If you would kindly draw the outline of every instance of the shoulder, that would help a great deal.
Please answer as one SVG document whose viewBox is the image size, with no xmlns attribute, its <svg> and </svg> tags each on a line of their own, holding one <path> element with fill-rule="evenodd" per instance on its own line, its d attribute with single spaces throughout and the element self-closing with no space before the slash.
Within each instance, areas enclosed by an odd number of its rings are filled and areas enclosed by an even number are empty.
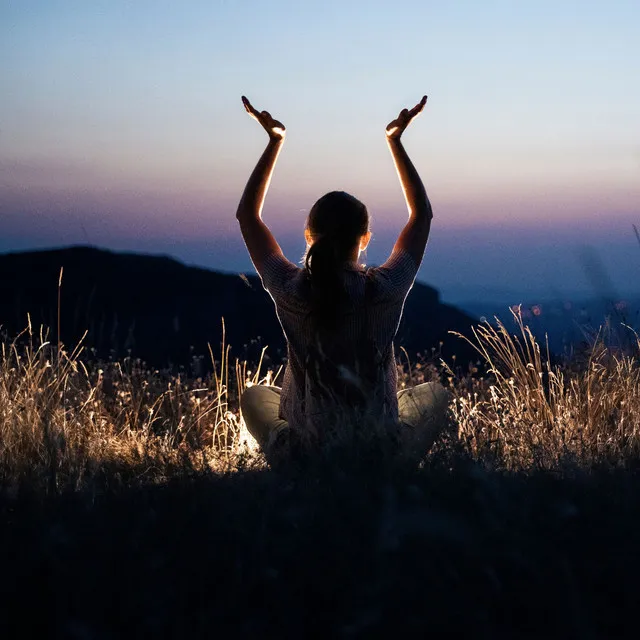
<svg viewBox="0 0 640 640">
<path fill-rule="evenodd" d="M 268 282 L 279 279 L 284 276 L 290 276 L 302 270 L 286 258 L 282 253 L 275 252 L 266 257 L 263 262 L 260 275 L 266 288 Z"/>
<path fill-rule="evenodd" d="M 284 295 L 295 296 L 299 295 L 306 282 L 306 276 L 305 271 L 288 260 L 285 256 L 280 253 L 273 253 L 264 260 L 260 276 L 264 287 L 274 298 Z"/>
<path fill-rule="evenodd" d="M 395 250 L 383 265 L 368 270 L 369 277 L 375 282 L 380 295 L 385 298 L 404 298 L 413 285 L 419 266 L 411 254 L 404 250 Z"/>
</svg>

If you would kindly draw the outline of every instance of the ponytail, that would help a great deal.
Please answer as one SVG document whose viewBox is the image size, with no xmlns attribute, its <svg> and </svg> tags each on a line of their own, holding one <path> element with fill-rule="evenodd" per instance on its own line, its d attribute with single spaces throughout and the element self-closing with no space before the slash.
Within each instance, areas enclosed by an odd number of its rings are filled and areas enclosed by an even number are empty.
<svg viewBox="0 0 640 640">
<path fill-rule="evenodd" d="M 314 239 L 306 254 L 305 265 L 311 289 L 311 319 L 317 334 L 331 333 L 339 325 L 341 313 L 347 298 L 343 276 L 344 266 L 354 248 L 369 228 L 369 216 L 365 205 L 354 197 L 344 192 L 334 191 L 324 195 L 312 207 L 307 222 L 307 228 Z"/>
<path fill-rule="evenodd" d="M 340 243 L 336 237 L 327 235 L 317 238 L 307 252 L 305 266 L 311 285 L 311 314 L 317 331 L 322 333 L 334 330 L 339 323 L 340 307 L 345 300 L 346 293 L 342 276 L 344 259 L 344 250 L 340 250 Z"/>
</svg>

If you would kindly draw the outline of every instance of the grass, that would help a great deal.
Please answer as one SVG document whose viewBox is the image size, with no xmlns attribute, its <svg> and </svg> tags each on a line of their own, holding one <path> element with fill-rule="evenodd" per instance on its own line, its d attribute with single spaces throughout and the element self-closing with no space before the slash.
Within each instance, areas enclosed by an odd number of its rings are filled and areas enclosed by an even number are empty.
<svg viewBox="0 0 640 640">
<path fill-rule="evenodd" d="M 401 386 L 439 378 L 453 391 L 451 411 L 461 439 L 439 442 L 419 468 L 407 468 L 365 446 L 357 456 L 308 460 L 305 466 L 270 470 L 245 429 L 237 408 L 246 385 L 277 382 L 278 372 L 231 361 L 224 337 L 207 378 L 190 371 L 154 371 L 132 357 L 119 362 L 97 360 L 82 344 L 70 349 L 49 341 L 46 332 L 31 330 L 3 342 L 0 364 L 0 604 L 0 634 L 4 637 L 225 637 L 302 637 L 313 631 L 317 636 L 355 638 L 429 633 L 494 638 L 568 638 L 631 637 L 636 631 L 640 476 L 637 471 L 640 430 L 640 345 L 637 338 L 624 353 L 599 336 L 585 351 L 554 361 L 515 313 L 515 333 L 502 323 L 478 325 L 466 338 L 478 350 L 478 363 L 466 367 L 432 360 L 398 365 Z"/>
<path fill-rule="evenodd" d="M 173 475 L 208 471 L 223 472 L 245 460 L 256 458 L 255 447 L 238 414 L 239 397 L 246 385 L 272 382 L 272 371 L 261 375 L 259 362 L 256 372 L 249 371 L 246 363 L 237 362 L 230 371 L 228 347 L 223 342 L 221 359 L 212 361 L 213 373 L 206 378 L 191 376 L 186 372 L 154 370 L 132 357 L 120 361 L 102 361 L 88 357 L 81 343 L 71 350 L 50 342 L 44 328 L 36 335 L 30 327 L 15 339 L 3 342 L 0 364 L 0 481 L 14 490 L 24 484 L 50 493 L 87 488 L 94 483 L 162 482 Z"/>
<path fill-rule="evenodd" d="M 43 328 L 36 334 L 30 327 L 17 338 L 3 341 L 0 362 L 0 482 L 15 491 L 23 483 L 50 493 L 87 488 L 94 483 L 160 482 L 184 473 L 226 472 L 245 465 L 264 466 L 264 462 L 239 415 L 239 398 L 248 384 L 272 384 L 281 371 L 262 371 L 262 357 L 253 370 L 245 361 L 232 363 L 223 337 L 220 355 L 210 354 L 213 372 L 207 377 L 151 369 L 132 357 L 119 362 L 93 360 L 80 343 L 72 350 L 50 342 Z M 493 470 L 561 469 L 568 465 L 623 464 L 637 459 L 640 451 L 640 343 L 635 336 L 635 348 L 622 353 L 597 338 L 589 350 L 557 364 L 537 341 L 518 313 L 514 313 L 516 333 L 512 334 L 503 323 L 478 325 L 466 339 L 478 352 L 480 364 L 465 370 L 440 362 L 398 363 L 401 387 L 436 378 L 443 380 L 453 393 L 451 412 L 461 437 L 455 449 Z"/>
<path fill-rule="evenodd" d="M 512 470 L 533 468 L 558 469 L 569 462 L 586 466 L 606 461 L 615 465 L 638 459 L 640 451 L 640 339 L 629 327 L 621 326 L 620 330 L 632 334 L 633 340 L 626 352 L 608 346 L 599 334 L 589 349 L 561 363 L 553 363 L 548 350 L 542 349 L 518 312 L 512 312 L 518 329 L 514 336 L 500 320 L 496 325 L 484 324 L 474 328 L 471 337 L 467 338 L 488 368 L 488 378 L 469 378 L 456 381 L 450 367 L 446 367 L 450 382 L 457 390 L 452 410 L 468 449 L 475 457 L 490 457 L 496 464 Z"/>
</svg>

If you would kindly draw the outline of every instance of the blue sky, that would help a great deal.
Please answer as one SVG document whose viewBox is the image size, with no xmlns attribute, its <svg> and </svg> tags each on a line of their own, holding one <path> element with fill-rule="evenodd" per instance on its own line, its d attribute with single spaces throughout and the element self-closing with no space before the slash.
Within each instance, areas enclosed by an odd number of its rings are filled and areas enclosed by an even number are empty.
<svg viewBox="0 0 640 640">
<path fill-rule="evenodd" d="M 639 2 L 284 2 L 54 1 L 0 1 L 0 251 L 84 242 L 120 249 L 170 253 L 188 262 L 229 270 L 250 270 L 233 215 L 245 181 L 265 143 L 264 133 L 246 115 L 239 100 L 242 93 L 286 123 L 288 135 L 264 213 L 293 259 L 299 257 L 305 213 L 318 196 L 331 189 L 344 189 L 363 199 L 373 215 L 375 238 L 368 259 L 379 262 L 390 249 L 407 213 L 384 140 L 384 126 L 404 107 L 429 94 L 427 109 L 406 134 L 406 146 L 424 179 L 437 216 L 420 278 L 441 288 L 445 298 L 454 299 L 499 287 L 539 294 L 550 288 L 588 292 L 589 282 L 581 271 L 580 247 L 595 246 L 619 288 L 629 292 L 640 264 L 640 251 L 630 226 L 640 222 L 640 37 Z"/>
</svg>

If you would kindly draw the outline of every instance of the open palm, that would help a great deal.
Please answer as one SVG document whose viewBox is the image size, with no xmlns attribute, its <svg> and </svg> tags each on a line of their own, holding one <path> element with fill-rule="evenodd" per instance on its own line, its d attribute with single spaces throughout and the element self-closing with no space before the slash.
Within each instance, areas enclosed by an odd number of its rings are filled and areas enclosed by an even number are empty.
<svg viewBox="0 0 640 640">
<path fill-rule="evenodd" d="M 242 95 L 242 101 L 247 112 L 262 125 L 272 139 L 283 139 L 285 136 L 285 126 L 280 122 L 272 117 L 268 111 L 259 111 L 254 108 L 246 97 Z"/>
<path fill-rule="evenodd" d="M 423 110 L 427 100 L 426 94 L 416 106 L 409 110 L 405 108 L 402 110 L 397 118 L 387 125 L 386 130 L 386 134 L 389 139 L 399 139 L 404 131 L 415 117 Z"/>
</svg>

